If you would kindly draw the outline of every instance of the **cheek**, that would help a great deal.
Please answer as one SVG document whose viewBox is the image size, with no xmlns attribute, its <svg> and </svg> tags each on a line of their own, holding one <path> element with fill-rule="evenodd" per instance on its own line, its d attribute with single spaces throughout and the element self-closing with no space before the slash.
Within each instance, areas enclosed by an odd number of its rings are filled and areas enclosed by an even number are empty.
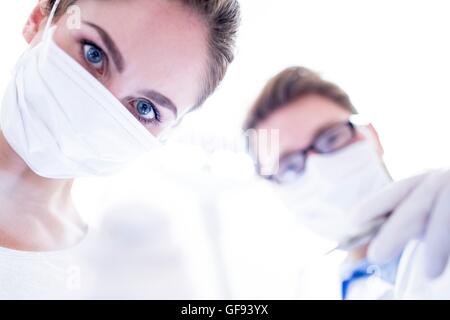
<svg viewBox="0 0 450 320">
<path fill-rule="evenodd" d="M 58 46 L 63 50 L 74 60 L 79 64 L 84 67 L 85 67 L 85 62 L 82 58 L 81 53 L 81 48 L 79 44 L 73 41 L 69 41 L 69 39 L 64 39 L 64 41 L 55 41 Z"/>
<path fill-rule="evenodd" d="M 384 152 L 383 147 L 378 138 L 372 131 L 369 131 L 368 134 L 370 134 L 370 137 L 367 136 L 360 132 L 357 132 L 356 136 L 354 140 L 354 143 L 367 140 L 370 139 L 373 141 L 376 148 L 376 150 L 379 156 L 383 156 Z"/>
<path fill-rule="evenodd" d="M 53 39 L 57 45 L 68 53 L 73 47 L 73 43 L 70 30 L 69 30 L 66 25 L 67 19 L 64 15 L 54 24 L 58 27 L 57 28 L 54 34 Z"/>
</svg>

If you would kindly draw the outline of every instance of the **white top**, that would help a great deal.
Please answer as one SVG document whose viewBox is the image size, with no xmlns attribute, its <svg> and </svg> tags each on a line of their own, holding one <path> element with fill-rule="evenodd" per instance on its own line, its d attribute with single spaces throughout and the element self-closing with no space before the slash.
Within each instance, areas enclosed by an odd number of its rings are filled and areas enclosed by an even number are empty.
<svg viewBox="0 0 450 320">
<path fill-rule="evenodd" d="M 79 250 L 84 246 L 88 238 L 87 234 L 82 241 L 76 246 L 66 250 L 46 252 L 37 252 L 21 251 L 10 249 L 0 247 L 0 300 L 21 299 L 67 299 L 74 298 L 79 294 L 81 287 L 81 271 L 79 261 Z"/>
</svg>

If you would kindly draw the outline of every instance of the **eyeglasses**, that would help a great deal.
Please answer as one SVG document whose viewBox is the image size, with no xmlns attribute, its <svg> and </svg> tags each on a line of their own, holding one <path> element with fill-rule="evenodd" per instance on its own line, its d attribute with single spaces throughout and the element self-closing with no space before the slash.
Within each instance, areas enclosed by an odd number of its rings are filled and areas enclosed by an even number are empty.
<svg viewBox="0 0 450 320">
<path fill-rule="evenodd" d="M 352 143 L 356 135 L 355 125 L 349 121 L 337 124 L 330 127 L 319 133 L 315 138 L 309 147 L 292 153 L 282 158 L 279 164 L 279 168 L 276 174 L 265 177 L 276 182 L 282 184 L 290 182 L 301 176 L 305 169 L 308 152 L 313 151 L 320 154 L 329 154 L 344 148 Z"/>
</svg>

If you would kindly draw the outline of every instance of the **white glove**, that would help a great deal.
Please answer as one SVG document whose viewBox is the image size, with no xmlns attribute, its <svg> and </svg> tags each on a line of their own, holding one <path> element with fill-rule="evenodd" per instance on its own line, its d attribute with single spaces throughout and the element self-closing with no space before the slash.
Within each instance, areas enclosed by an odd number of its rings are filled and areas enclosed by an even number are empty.
<svg viewBox="0 0 450 320">
<path fill-rule="evenodd" d="M 450 251 L 450 170 L 437 170 L 396 182 L 365 200 L 351 211 L 356 224 L 364 224 L 381 216 L 391 213 L 391 215 L 387 220 L 376 237 L 372 241 L 368 249 L 368 259 L 375 263 L 381 264 L 389 262 L 400 254 L 410 239 L 423 239 L 425 248 L 425 265 L 427 274 L 431 278 L 435 278 L 441 275 L 448 263 Z"/>
</svg>

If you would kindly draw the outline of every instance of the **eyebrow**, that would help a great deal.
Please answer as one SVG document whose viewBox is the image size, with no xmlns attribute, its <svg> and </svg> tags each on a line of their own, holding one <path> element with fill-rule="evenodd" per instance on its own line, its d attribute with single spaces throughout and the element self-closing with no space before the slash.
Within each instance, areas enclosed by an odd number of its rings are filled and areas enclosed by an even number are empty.
<svg viewBox="0 0 450 320">
<path fill-rule="evenodd" d="M 151 100 L 159 105 L 168 109 L 174 114 L 175 118 L 179 117 L 178 116 L 178 110 L 174 103 L 167 97 L 160 93 L 156 91 L 152 90 L 141 90 L 143 91 L 139 91 L 139 93 L 147 97 Z"/>
<path fill-rule="evenodd" d="M 120 73 L 122 73 L 125 65 L 123 56 L 118 48 L 116 44 L 109 34 L 101 27 L 91 22 L 85 21 L 82 22 L 96 30 L 110 53 L 112 57 L 112 59 L 117 69 Z"/>
</svg>

